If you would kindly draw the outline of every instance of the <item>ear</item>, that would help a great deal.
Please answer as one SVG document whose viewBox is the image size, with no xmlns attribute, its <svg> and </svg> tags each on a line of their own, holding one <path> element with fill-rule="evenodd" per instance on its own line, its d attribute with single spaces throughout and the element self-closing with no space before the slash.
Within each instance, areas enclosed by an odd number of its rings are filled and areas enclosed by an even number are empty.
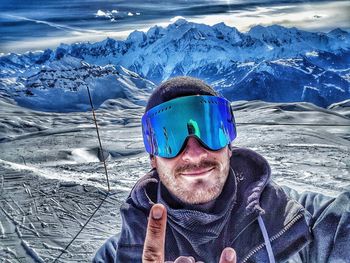
<svg viewBox="0 0 350 263">
<path fill-rule="evenodd" d="M 231 158 L 233 149 L 233 147 L 231 143 L 229 144 L 228 145 L 228 150 L 229 158 Z"/>
<path fill-rule="evenodd" d="M 156 157 L 154 155 L 150 155 L 150 164 L 152 168 L 156 168 Z"/>
</svg>

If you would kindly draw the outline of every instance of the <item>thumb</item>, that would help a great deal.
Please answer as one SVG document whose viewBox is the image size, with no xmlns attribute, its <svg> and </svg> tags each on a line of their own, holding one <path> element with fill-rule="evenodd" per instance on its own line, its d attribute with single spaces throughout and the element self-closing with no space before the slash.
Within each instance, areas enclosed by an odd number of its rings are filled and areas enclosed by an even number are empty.
<svg viewBox="0 0 350 263">
<path fill-rule="evenodd" d="M 142 261 L 143 263 L 147 263 L 164 262 L 164 249 L 165 241 L 166 225 L 167 215 L 166 210 L 164 206 L 160 204 L 155 204 L 151 209 L 149 217 L 146 235 L 143 252 Z"/>
<path fill-rule="evenodd" d="M 220 262 L 218 263 L 236 263 L 236 253 L 234 249 L 229 247 L 228 247 L 223 250 L 220 258 Z"/>
</svg>

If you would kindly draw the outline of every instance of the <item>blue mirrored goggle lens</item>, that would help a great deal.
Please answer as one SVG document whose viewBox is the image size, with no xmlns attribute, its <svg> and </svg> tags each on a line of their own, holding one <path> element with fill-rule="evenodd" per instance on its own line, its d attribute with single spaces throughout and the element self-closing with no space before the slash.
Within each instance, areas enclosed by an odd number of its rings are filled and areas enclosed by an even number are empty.
<svg viewBox="0 0 350 263">
<path fill-rule="evenodd" d="M 231 110 L 229 102 L 225 99 L 213 96 L 187 96 L 174 99 L 159 105 L 149 110 L 142 118 L 142 126 L 144 143 L 147 152 L 151 154 L 166 158 L 173 158 L 179 154 L 185 142 L 189 136 L 195 136 L 206 147 L 212 150 L 218 150 L 224 147 L 234 140 L 236 136 L 235 120 Z"/>
</svg>

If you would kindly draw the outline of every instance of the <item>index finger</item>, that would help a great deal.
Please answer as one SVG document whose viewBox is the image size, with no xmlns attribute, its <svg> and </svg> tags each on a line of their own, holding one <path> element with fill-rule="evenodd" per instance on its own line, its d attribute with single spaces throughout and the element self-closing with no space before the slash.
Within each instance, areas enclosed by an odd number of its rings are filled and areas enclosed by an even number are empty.
<svg viewBox="0 0 350 263">
<path fill-rule="evenodd" d="M 219 263 L 236 263 L 236 253 L 234 249 L 229 247 L 226 247 L 222 252 Z"/>
<path fill-rule="evenodd" d="M 143 263 L 147 263 L 164 262 L 164 251 L 165 239 L 166 225 L 167 215 L 166 210 L 164 206 L 160 204 L 155 204 L 151 209 L 149 217 L 146 235 L 143 252 L 142 261 Z"/>
</svg>

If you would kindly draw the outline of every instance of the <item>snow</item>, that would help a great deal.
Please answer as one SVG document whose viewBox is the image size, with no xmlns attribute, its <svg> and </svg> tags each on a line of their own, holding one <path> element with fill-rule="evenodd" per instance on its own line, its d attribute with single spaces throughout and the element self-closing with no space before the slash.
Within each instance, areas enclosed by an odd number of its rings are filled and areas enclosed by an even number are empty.
<svg viewBox="0 0 350 263">
<path fill-rule="evenodd" d="M 21 85 L 17 85 L 13 78 L 9 78 L 5 79 L 4 84 L 10 87 L 6 93 L 14 98 L 19 105 L 39 110 L 65 112 L 86 110 L 90 108 L 90 102 L 88 96 L 87 87 L 89 87 L 90 91 L 94 98 L 93 103 L 97 107 L 107 100 L 117 98 L 126 98 L 132 102 L 144 105 L 147 97 L 154 84 L 142 78 L 136 74 L 121 67 L 115 67 L 110 65 L 102 66 L 96 66 L 81 62 L 81 60 L 68 56 L 61 60 L 49 63 L 32 75 Z M 135 88 L 135 85 L 144 88 Z"/>
<path fill-rule="evenodd" d="M 28 255 L 36 262 L 41 263 L 45 263 L 45 262 L 37 253 L 26 241 L 22 240 L 21 245 L 22 243 L 22 245 L 25 249 Z"/>
<path fill-rule="evenodd" d="M 94 162 L 98 162 L 100 161 L 98 157 L 87 149 L 83 148 L 78 148 L 71 151 L 71 159 L 76 162 L 74 163 Z"/>
<path fill-rule="evenodd" d="M 1 222 L 0 223 L 0 238 L 5 238 L 6 237 L 5 234 L 5 230 Z M 3 189 L 3 186 L 2 187 Z"/>
<path fill-rule="evenodd" d="M 318 52 L 314 51 L 310 51 L 312 52 L 306 52 L 305 55 L 307 56 L 309 56 L 312 57 L 310 56 L 317 57 L 319 56 Z"/>
<path fill-rule="evenodd" d="M 345 90 L 333 84 L 328 83 L 324 83 L 325 86 L 336 89 L 342 92 L 347 92 Z"/>
<path fill-rule="evenodd" d="M 244 63 L 241 63 L 237 66 L 240 67 L 255 66 L 255 62 L 248 62 Z"/>
</svg>

